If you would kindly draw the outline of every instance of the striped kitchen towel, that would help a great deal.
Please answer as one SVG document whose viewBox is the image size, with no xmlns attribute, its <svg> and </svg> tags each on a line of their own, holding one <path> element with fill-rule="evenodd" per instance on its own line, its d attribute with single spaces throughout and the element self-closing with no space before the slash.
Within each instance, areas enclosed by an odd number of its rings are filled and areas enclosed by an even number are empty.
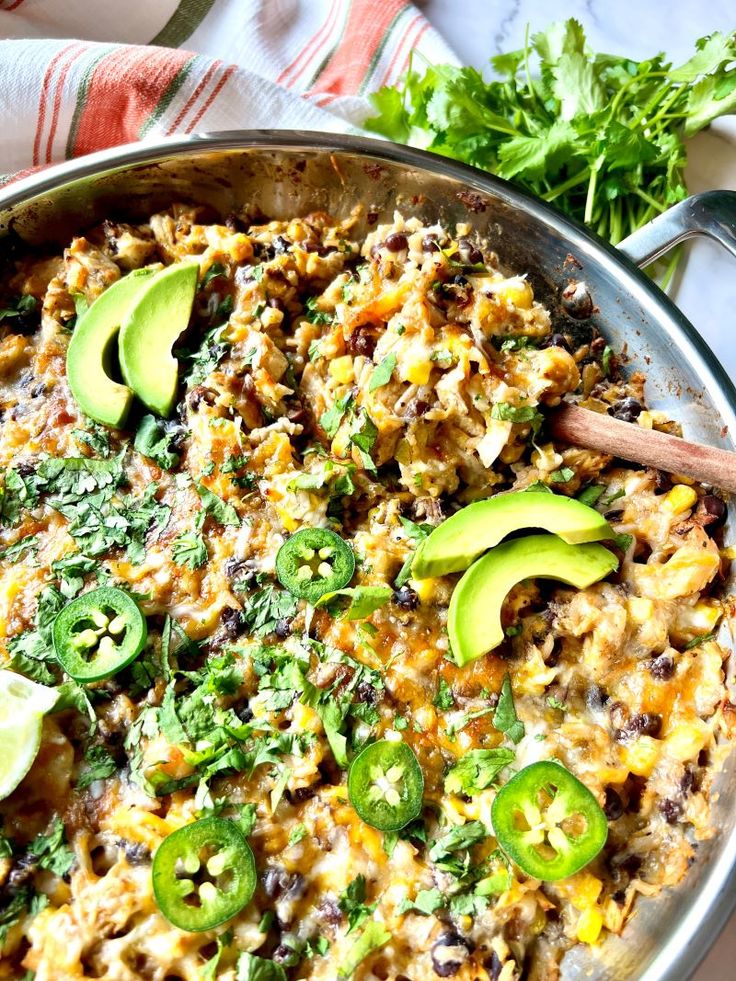
<svg viewBox="0 0 736 981">
<path fill-rule="evenodd" d="M 457 60 L 415 6 L 402 0 L 63 0 L 0 0 L 0 173 L 16 177 L 53 162 L 132 141 L 173 134 L 260 127 L 294 128 L 345 132 L 356 128 L 370 111 L 366 95 L 401 76 L 413 55 L 441 61 Z"/>
</svg>

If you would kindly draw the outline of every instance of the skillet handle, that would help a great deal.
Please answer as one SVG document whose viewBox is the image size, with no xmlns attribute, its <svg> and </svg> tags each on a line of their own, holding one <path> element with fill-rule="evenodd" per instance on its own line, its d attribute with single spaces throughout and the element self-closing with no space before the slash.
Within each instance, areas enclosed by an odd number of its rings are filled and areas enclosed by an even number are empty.
<svg viewBox="0 0 736 981">
<path fill-rule="evenodd" d="M 643 267 L 670 250 L 682 241 L 695 236 L 704 236 L 715 240 L 736 257 L 736 191 L 714 190 L 694 195 L 677 204 L 648 223 L 620 242 L 616 247 L 638 266 Z"/>
</svg>

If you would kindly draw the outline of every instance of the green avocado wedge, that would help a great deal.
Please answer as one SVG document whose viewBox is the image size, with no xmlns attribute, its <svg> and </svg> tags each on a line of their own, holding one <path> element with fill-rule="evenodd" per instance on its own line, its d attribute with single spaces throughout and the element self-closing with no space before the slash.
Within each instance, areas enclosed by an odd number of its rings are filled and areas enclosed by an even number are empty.
<svg viewBox="0 0 736 981">
<path fill-rule="evenodd" d="M 505 638 L 500 616 L 503 601 L 513 586 L 525 579 L 540 578 L 557 580 L 580 589 L 584 588 L 602 579 L 617 568 L 618 561 L 614 554 L 601 545 L 594 543 L 575 545 L 567 544 L 555 535 L 543 534 L 529 536 L 502 543 L 473 564 L 462 577 L 452 593 L 448 616 L 448 629 L 451 647 L 457 664 L 462 666 L 497 647 Z"/>
<path fill-rule="evenodd" d="M 66 367 L 68 383 L 76 403 L 89 418 L 114 428 L 123 428 L 132 403 L 133 393 L 130 388 L 113 380 L 111 372 L 117 350 L 115 342 L 126 312 L 158 271 L 154 269 L 140 269 L 132 272 L 117 281 L 101 294 L 78 320 L 67 351 Z"/>
<path fill-rule="evenodd" d="M 494 547 L 511 533 L 524 529 L 540 529 L 554 534 L 570 545 L 615 538 L 615 533 L 606 520 L 594 509 L 574 499 L 541 491 L 519 491 L 500 495 L 468 505 L 441 524 L 421 543 L 412 563 L 412 576 L 417 580 L 466 570 L 482 553 Z"/>
<path fill-rule="evenodd" d="M 128 310 L 121 327 L 119 342 L 120 364 L 125 381 L 144 404 L 161 417 L 168 417 L 174 407 L 178 385 L 178 362 L 172 353 L 173 344 L 188 325 L 196 290 L 199 266 L 188 262 L 174 264 L 158 272 Z"/>
</svg>

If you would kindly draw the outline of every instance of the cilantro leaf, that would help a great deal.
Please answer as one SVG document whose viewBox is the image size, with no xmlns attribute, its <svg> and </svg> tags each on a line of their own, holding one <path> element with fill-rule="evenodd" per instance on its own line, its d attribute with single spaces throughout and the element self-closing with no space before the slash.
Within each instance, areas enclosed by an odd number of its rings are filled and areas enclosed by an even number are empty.
<svg viewBox="0 0 736 981">
<path fill-rule="evenodd" d="M 77 784 L 77 789 L 83 789 L 90 786 L 94 782 L 111 776 L 116 772 L 117 768 L 115 761 L 107 749 L 101 745 L 94 745 L 89 747 L 84 756 L 85 765 L 80 774 Z"/>
<path fill-rule="evenodd" d="M 200 483 L 196 483 L 195 486 L 202 502 L 204 510 L 218 523 L 223 526 L 231 526 L 238 527 L 240 524 L 240 520 L 234 507 L 224 501 L 217 495 Z"/>
<path fill-rule="evenodd" d="M 371 916 L 377 907 L 377 903 L 370 905 L 365 905 L 366 891 L 366 880 L 364 875 L 360 874 L 351 881 L 344 892 L 340 896 L 338 900 L 339 909 L 348 917 L 348 934 L 359 927 Z"/>
<path fill-rule="evenodd" d="M 203 566 L 208 561 L 208 553 L 204 539 L 199 533 L 192 531 L 181 533 L 172 543 L 172 553 L 175 564 L 195 570 Z"/>
<path fill-rule="evenodd" d="M 445 898 L 438 888 L 432 888 L 427 890 L 419 890 L 416 895 L 415 900 L 411 901 L 406 899 L 402 900 L 398 905 L 396 911 L 399 916 L 410 911 L 419 913 L 423 915 L 430 915 L 445 905 Z"/>
<path fill-rule="evenodd" d="M 433 704 L 442 711 L 448 711 L 455 705 L 455 699 L 452 690 L 443 677 L 439 679 L 437 692 L 433 700 Z"/>
<path fill-rule="evenodd" d="M 57 815 L 52 821 L 47 834 L 39 834 L 29 845 L 29 853 L 36 857 L 40 867 L 46 869 L 59 876 L 65 875 L 71 868 L 75 860 L 75 855 L 71 848 L 66 844 L 64 823 Z"/>
<path fill-rule="evenodd" d="M 496 729 L 504 733 L 515 744 L 521 741 L 525 733 L 525 725 L 517 718 L 514 702 L 510 676 L 507 672 L 504 678 L 498 703 L 493 718 L 493 724 Z"/>
<path fill-rule="evenodd" d="M 349 392 L 337 399 L 332 407 L 324 412 L 320 417 L 319 424 L 329 438 L 334 438 L 344 417 L 351 407 L 353 400 L 353 395 Z"/>
<path fill-rule="evenodd" d="M 397 359 L 395 353 L 389 353 L 374 369 L 371 375 L 368 385 L 368 392 L 372 392 L 386 385 L 390 380 L 397 363 Z"/>
<path fill-rule="evenodd" d="M 515 755 L 512 750 L 500 747 L 495 749 L 483 750 L 472 750 L 464 755 L 448 772 L 445 778 L 444 785 L 445 792 L 456 794 L 461 793 L 468 796 L 472 796 L 481 792 L 493 784 L 497 776 L 503 768 L 513 762 Z"/>
<path fill-rule="evenodd" d="M 287 981 L 287 976 L 283 967 L 273 961 L 258 956 L 248 952 L 244 952 L 239 955 L 237 966 L 237 981 Z"/>
<path fill-rule="evenodd" d="M 177 465 L 180 459 L 179 454 L 172 449 L 172 442 L 175 438 L 170 426 L 150 413 L 142 418 L 135 436 L 134 447 L 141 454 L 152 459 L 164 470 L 171 470 Z"/>
<path fill-rule="evenodd" d="M 286 591 L 268 584 L 244 600 L 242 614 L 243 620 L 247 629 L 257 636 L 264 636 L 273 632 L 279 620 L 284 619 L 289 619 L 295 616 L 298 610 L 298 600 Z"/>
<path fill-rule="evenodd" d="M 27 550 L 35 555 L 38 548 L 38 535 L 27 535 L 10 545 L 0 551 L 0 559 L 12 562 L 18 561 Z"/>
</svg>

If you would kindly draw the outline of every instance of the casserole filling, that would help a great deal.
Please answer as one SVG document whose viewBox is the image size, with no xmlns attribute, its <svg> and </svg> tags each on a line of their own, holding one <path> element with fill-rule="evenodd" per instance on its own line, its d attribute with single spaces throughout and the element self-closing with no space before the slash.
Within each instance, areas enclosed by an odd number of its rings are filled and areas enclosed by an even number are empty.
<svg viewBox="0 0 736 981">
<path fill-rule="evenodd" d="M 322 213 L 265 223 L 179 204 L 137 226 L 106 221 L 53 256 L 10 255 L 0 282 L 0 643 L 6 668 L 44 687 L 27 726 L 41 741 L 27 776 L 19 762 L 0 807 L 0 977 L 146 979 L 484 979 L 556 978 L 566 950 L 623 931 L 637 901 L 681 880 L 709 835 L 711 780 L 728 752 L 734 718 L 717 631 L 731 609 L 717 589 L 731 552 L 721 543 L 726 504 L 708 488 L 548 439 L 543 414 L 567 395 L 589 409 L 678 434 L 678 423 L 645 406 L 643 375 L 622 376 L 618 358 L 589 320 L 550 317 L 523 272 L 508 273 L 467 227 L 426 226 L 400 216 L 360 237 L 358 213 L 340 221 Z M 160 268 L 197 266 L 195 298 L 177 298 L 176 317 L 190 322 L 174 342 L 144 304 Z M 435 528 L 470 505 L 506 492 L 536 495 L 509 507 L 506 533 L 471 508 L 447 543 L 426 545 Z M 139 269 L 147 269 L 116 311 L 101 314 L 94 301 Z M 480 563 L 489 569 L 472 604 L 453 591 Z M 88 336 L 93 311 L 104 329 L 105 351 Z M 543 504 L 547 496 L 577 500 L 571 525 L 564 506 Z M 76 322 L 84 325 L 85 343 L 67 357 Z M 180 379 L 167 417 L 172 362 Z M 596 563 L 582 588 L 581 556 Z M 80 411 L 92 413 L 127 426 L 115 430 Z M 136 332 L 159 353 L 147 360 Z"/>
</svg>

